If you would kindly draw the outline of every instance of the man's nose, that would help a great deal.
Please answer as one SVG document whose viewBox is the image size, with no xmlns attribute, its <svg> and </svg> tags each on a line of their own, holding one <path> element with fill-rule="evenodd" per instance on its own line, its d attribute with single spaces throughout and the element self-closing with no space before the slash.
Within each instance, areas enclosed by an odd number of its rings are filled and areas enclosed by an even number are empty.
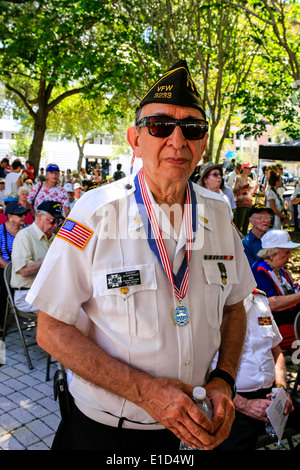
<svg viewBox="0 0 300 470">
<path fill-rule="evenodd" d="M 176 125 L 175 129 L 169 137 L 168 142 L 170 142 L 174 147 L 175 148 L 181 148 L 186 146 L 187 145 L 187 141 L 179 125 Z"/>
</svg>

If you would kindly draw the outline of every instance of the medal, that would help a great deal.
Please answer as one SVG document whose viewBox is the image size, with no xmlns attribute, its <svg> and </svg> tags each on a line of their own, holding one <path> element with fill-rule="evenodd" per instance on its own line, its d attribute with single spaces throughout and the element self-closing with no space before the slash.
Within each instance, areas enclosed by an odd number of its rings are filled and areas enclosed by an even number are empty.
<svg viewBox="0 0 300 470">
<path fill-rule="evenodd" d="M 189 321 L 189 313 L 188 309 L 179 302 L 178 306 L 175 309 L 173 313 L 173 318 L 175 322 L 178 326 L 185 326 Z"/>
<path fill-rule="evenodd" d="M 186 239 L 185 255 L 181 265 L 176 276 L 172 271 L 171 265 L 154 209 L 152 206 L 145 182 L 143 169 L 140 169 L 135 178 L 135 184 L 136 188 L 135 195 L 137 205 L 138 205 L 150 248 L 155 254 L 166 274 L 173 288 L 175 296 L 178 300 L 178 304 L 173 313 L 173 317 L 177 326 L 183 326 L 187 324 L 189 319 L 189 313 L 187 308 L 181 305 L 181 301 L 185 296 L 188 288 L 189 268 L 194 238 L 193 234 L 197 231 L 197 206 L 196 197 L 191 182 L 188 180 L 186 191 L 186 198 L 184 210 L 184 216 Z"/>
<path fill-rule="evenodd" d="M 226 268 L 224 264 L 219 262 L 218 265 L 220 272 L 221 277 L 223 285 L 226 285 L 227 283 L 227 273 Z"/>
</svg>

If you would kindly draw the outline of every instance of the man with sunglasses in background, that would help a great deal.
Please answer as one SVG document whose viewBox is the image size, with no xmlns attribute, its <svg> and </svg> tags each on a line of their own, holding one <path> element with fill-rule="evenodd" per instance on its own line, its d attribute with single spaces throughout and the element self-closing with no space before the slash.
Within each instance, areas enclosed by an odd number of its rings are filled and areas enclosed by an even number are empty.
<svg viewBox="0 0 300 470">
<path fill-rule="evenodd" d="M 137 107 L 135 126 L 128 128 L 127 138 L 135 157 L 143 160 L 143 167 L 137 174 L 88 192 L 78 201 L 61 228 L 27 297 L 28 301 L 40 309 L 37 338 L 40 345 L 68 369 L 68 384 L 71 397 L 69 415 L 62 420 L 53 444 L 53 450 L 96 450 L 125 452 L 178 452 L 180 438 L 190 446 L 213 450 L 228 434 L 234 417 L 233 397 L 235 393 L 234 381 L 242 346 L 246 321 L 242 301 L 256 287 L 239 238 L 231 226 L 228 208 L 220 196 L 192 183 L 190 178 L 206 147 L 208 126 L 201 98 L 185 61 L 181 60 L 159 79 L 147 92 Z M 214 414 L 211 422 L 191 400 L 193 387 L 204 385 L 213 404 Z M 210 376 L 210 363 L 220 347 L 218 369 Z"/>
<path fill-rule="evenodd" d="M 38 206 L 35 221 L 29 226 L 20 231 L 17 235 L 14 240 L 12 252 L 12 265 L 11 286 L 14 290 L 14 299 L 16 307 L 22 311 L 38 313 L 37 309 L 24 300 L 41 266 L 51 244 L 55 237 L 54 233 L 62 216 L 62 204 L 55 201 L 45 201 Z"/>
<path fill-rule="evenodd" d="M 242 240 L 242 242 L 246 256 L 251 267 L 258 259 L 257 253 L 262 249 L 262 244 L 261 239 L 264 234 L 269 230 L 271 221 L 274 213 L 272 209 L 268 208 L 264 204 L 257 203 L 251 207 L 249 214 L 249 220 L 252 226 L 252 228 L 248 233 Z"/>
</svg>

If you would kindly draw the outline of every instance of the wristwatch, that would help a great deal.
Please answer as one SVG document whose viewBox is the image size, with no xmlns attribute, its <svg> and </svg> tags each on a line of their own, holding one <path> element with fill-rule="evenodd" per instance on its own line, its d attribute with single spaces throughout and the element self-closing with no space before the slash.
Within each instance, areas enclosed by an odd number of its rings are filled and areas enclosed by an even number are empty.
<svg viewBox="0 0 300 470">
<path fill-rule="evenodd" d="M 214 378 L 219 378 L 223 380 L 231 387 L 232 393 L 232 400 L 235 398 L 236 394 L 236 388 L 235 381 L 231 375 L 227 372 L 221 369 L 217 368 L 211 372 L 209 376 L 208 381 L 209 382 Z"/>
</svg>

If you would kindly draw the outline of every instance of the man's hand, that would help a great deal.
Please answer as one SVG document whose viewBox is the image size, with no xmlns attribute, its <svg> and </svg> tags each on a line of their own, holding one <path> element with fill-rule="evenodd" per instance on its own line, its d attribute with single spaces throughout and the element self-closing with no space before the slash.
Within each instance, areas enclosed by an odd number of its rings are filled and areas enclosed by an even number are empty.
<svg viewBox="0 0 300 470">
<path fill-rule="evenodd" d="M 174 433 L 178 438 L 182 440 L 191 447 L 205 447 L 213 448 L 215 440 L 213 423 L 207 417 L 196 405 L 191 398 L 192 396 L 193 387 L 176 380 L 160 378 L 151 378 L 151 384 L 148 384 L 143 391 L 141 403 L 138 404 L 152 416 L 155 420 Z"/>
<path fill-rule="evenodd" d="M 213 413 L 212 422 L 214 426 L 213 438 L 211 444 L 202 448 L 205 450 L 210 450 L 219 445 L 228 437 L 235 417 L 235 408 L 232 401 L 232 392 L 230 387 L 224 380 L 217 378 L 215 378 L 205 386 L 207 393 L 207 397 L 211 400 L 213 407 Z"/>
</svg>

